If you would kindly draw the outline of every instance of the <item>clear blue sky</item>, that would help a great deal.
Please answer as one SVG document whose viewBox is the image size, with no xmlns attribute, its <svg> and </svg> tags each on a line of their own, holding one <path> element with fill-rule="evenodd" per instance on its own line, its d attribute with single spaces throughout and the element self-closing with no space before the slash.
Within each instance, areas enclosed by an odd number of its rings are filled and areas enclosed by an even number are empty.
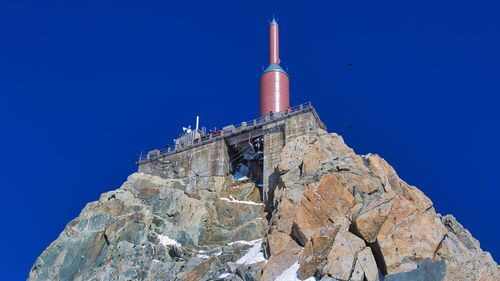
<svg viewBox="0 0 500 281">
<path fill-rule="evenodd" d="M 500 261 L 500 247 L 498 241 L 500 134 L 499 100 L 500 86 L 500 3 L 493 1 L 392 1 L 247 1 L 174 1 L 142 2 L 70 1 L 1 1 L 0 7 L 0 118 L 2 157 L 1 170 L 2 260 L 2 280 L 24 280 L 37 257 L 79 213 L 86 203 L 98 199 L 101 193 L 118 188 L 128 175 L 136 171 L 135 162 L 140 151 L 164 146 L 188 124 L 194 125 L 196 114 L 200 115 L 202 126 L 220 126 L 253 118 L 258 114 L 258 78 L 268 61 L 268 20 L 274 12 L 279 19 L 282 66 L 291 74 L 291 105 L 311 101 L 331 132 L 338 132 L 358 154 L 378 153 L 394 166 L 402 179 L 424 191 L 432 199 L 439 213 L 451 213 Z"/>
</svg>

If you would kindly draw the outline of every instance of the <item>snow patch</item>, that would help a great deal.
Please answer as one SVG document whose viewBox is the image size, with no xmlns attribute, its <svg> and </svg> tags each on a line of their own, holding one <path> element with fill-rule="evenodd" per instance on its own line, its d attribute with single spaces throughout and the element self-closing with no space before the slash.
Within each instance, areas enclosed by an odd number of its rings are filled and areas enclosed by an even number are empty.
<svg viewBox="0 0 500 281">
<path fill-rule="evenodd" d="M 230 273 L 226 271 L 227 272 L 225 272 L 218 276 L 219 279 L 225 278 L 229 276 L 230 274 Z"/>
<path fill-rule="evenodd" d="M 276 281 L 298 281 L 302 280 L 298 277 L 298 271 L 300 266 L 298 262 L 298 261 L 292 265 L 280 274 L 275 280 Z M 311 277 L 309 278 L 302 281 L 315 281 L 316 279 L 315 277 Z"/>
<path fill-rule="evenodd" d="M 230 198 L 227 198 L 221 197 L 220 200 L 227 201 L 233 203 L 247 204 L 252 205 L 265 205 L 262 203 L 258 203 L 251 201 L 243 201 L 234 199 L 230 194 Z"/>
<path fill-rule="evenodd" d="M 243 240 L 234 241 L 227 244 L 230 246 L 231 246 L 235 244 L 252 245 L 254 245 L 259 242 L 262 242 L 262 238 L 254 240 L 249 241 Z"/>
<path fill-rule="evenodd" d="M 159 241 L 160 239 L 160 244 L 164 245 L 165 246 L 174 246 L 181 247 L 181 244 L 165 235 L 157 234 Z"/>
<path fill-rule="evenodd" d="M 210 255 L 203 254 L 207 252 L 206 251 L 200 250 L 197 252 L 200 253 L 196 256 L 199 258 L 207 259 L 211 257 L 218 256 L 220 256 L 222 253 L 222 251 L 215 253 L 209 256 Z"/>
<path fill-rule="evenodd" d="M 248 265 L 263 261 L 267 261 L 264 256 L 262 249 L 262 239 L 258 239 L 256 240 L 250 241 L 248 242 L 253 243 L 253 246 L 246 254 L 236 261 L 237 264 L 246 264 Z"/>
</svg>

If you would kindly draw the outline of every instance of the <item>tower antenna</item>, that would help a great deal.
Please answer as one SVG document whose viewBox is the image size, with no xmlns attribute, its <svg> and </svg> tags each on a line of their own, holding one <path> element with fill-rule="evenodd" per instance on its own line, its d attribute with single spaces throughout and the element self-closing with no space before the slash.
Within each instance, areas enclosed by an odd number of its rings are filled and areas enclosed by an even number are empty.
<svg viewBox="0 0 500 281">
<path fill-rule="evenodd" d="M 260 78 L 260 116 L 263 116 L 272 112 L 285 112 L 289 106 L 289 78 L 287 72 L 280 67 L 279 50 L 279 27 L 273 12 L 273 18 L 269 25 L 270 55 L 269 65 L 265 69 Z"/>
</svg>

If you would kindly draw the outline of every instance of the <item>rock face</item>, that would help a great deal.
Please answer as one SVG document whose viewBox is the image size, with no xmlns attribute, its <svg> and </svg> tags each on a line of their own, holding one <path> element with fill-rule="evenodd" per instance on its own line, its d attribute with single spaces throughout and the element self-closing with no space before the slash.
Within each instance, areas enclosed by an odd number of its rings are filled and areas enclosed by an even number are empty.
<svg viewBox="0 0 500 281">
<path fill-rule="evenodd" d="M 229 243 L 241 240 L 250 241 L 261 238 L 265 235 L 267 227 L 263 204 L 247 200 L 255 198 L 253 194 L 256 188 L 254 184 L 233 182 L 232 177 L 221 177 L 166 179 L 140 173 L 135 173 L 117 190 L 102 194 L 99 201 L 90 203 L 84 208 L 79 217 L 70 222 L 57 240 L 52 243 L 37 260 L 31 271 L 29 280 L 205 280 L 214 279 L 223 272 L 225 263 L 237 260 L 252 245 L 241 243 Z M 241 200 L 233 199 L 237 196 Z"/>
<path fill-rule="evenodd" d="M 231 175 L 202 177 L 177 175 L 168 179 L 141 173 L 132 174 L 119 189 L 103 194 L 99 200 L 88 204 L 77 218 L 70 222 L 58 238 L 42 253 L 33 266 L 28 280 L 300 280 L 416 280 L 500 280 L 499 267 L 488 253 L 482 251 L 477 240 L 450 215 L 442 216 L 435 212 L 432 201 L 416 188 L 402 181 L 391 166 L 377 155 L 356 155 L 353 150 L 346 146 L 340 136 L 318 129 L 306 135 L 291 138 L 282 150 L 278 171 L 278 184 L 265 211 L 260 189 L 251 182 L 235 182 Z"/>
<path fill-rule="evenodd" d="M 278 236 L 285 240 L 282 234 L 287 234 L 304 248 L 300 254 L 298 275 L 302 279 L 315 277 L 319 280 L 392 280 L 500 280 L 499 268 L 488 253 L 481 250 L 477 241 L 450 215 L 443 217 L 435 212 L 432 201 L 419 190 L 401 180 L 391 166 L 377 155 L 370 154 L 361 156 L 345 145 L 340 136 L 317 130 L 307 135 L 295 138 L 288 142 L 283 149 L 279 166 L 280 182 L 274 193 L 273 207 L 267 236 Z"/>
</svg>

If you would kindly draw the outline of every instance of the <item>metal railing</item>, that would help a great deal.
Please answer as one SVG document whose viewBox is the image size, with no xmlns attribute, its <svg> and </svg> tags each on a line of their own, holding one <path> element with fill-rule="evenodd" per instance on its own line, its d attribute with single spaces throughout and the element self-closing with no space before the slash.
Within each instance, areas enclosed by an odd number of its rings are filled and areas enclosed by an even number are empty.
<svg viewBox="0 0 500 281">
<path fill-rule="evenodd" d="M 298 113 L 312 108 L 311 102 L 307 102 L 287 109 L 287 110 L 280 112 L 273 112 L 272 115 L 268 114 L 258 118 L 242 122 L 236 125 L 229 125 L 220 130 L 202 135 L 197 138 L 193 139 L 191 143 L 180 145 L 167 145 L 165 148 L 152 150 L 145 154 L 141 153 L 139 157 L 139 162 L 155 158 L 159 156 L 170 154 L 188 149 L 195 146 L 206 143 L 215 139 L 223 138 L 244 131 L 262 126 L 266 124 L 274 122 L 284 117 Z"/>
</svg>

